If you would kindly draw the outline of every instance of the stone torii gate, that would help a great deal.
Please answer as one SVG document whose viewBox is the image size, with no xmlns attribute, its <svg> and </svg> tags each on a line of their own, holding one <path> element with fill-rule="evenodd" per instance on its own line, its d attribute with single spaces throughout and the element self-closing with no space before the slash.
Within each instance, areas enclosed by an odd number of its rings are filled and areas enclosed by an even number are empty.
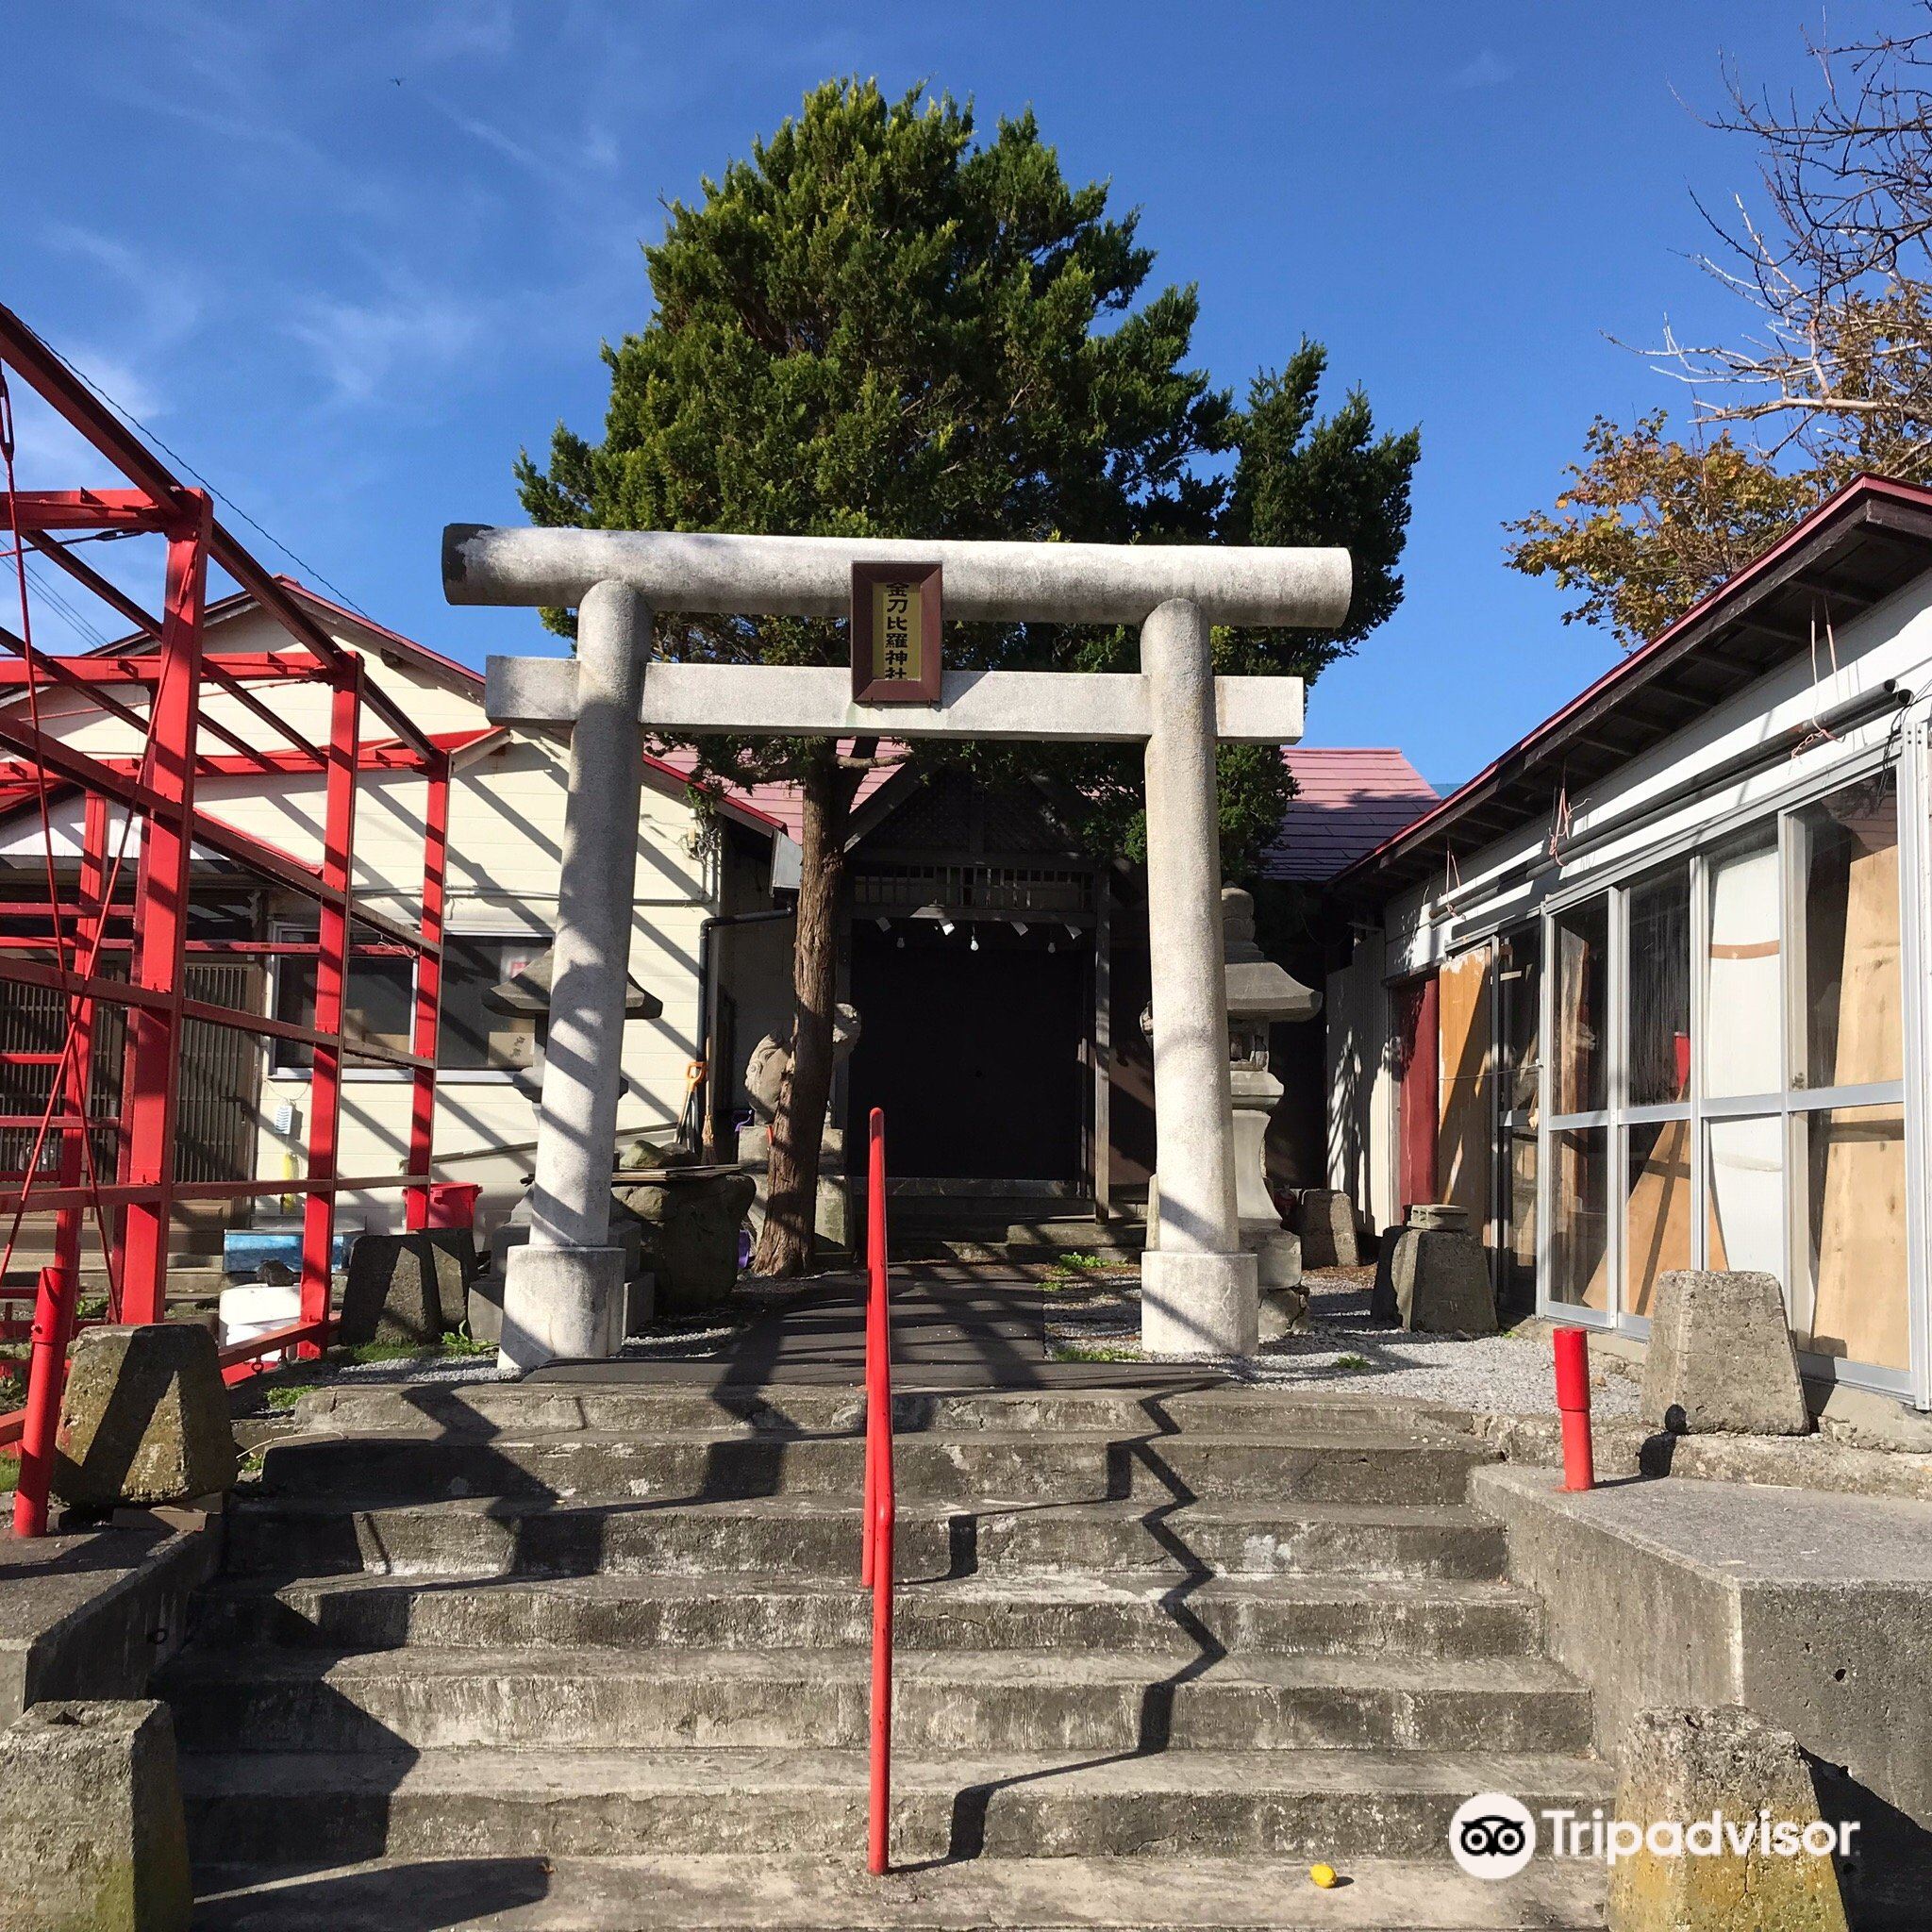
<svg viewBox="0 0 1932 1932">
<path fill-rule="evenodd" d="M 1232 1131 L 1214 756 L 1217 741 L 1291 743 L 1301 736 L 1305 694 L 1299 678 L 1213 676 L 1209 625 L 1334 627 L 1345 617 L 1352 588 L 1345 550 L 846 539 L 456 526 L 443 536 L 444 593 L 452 604 L 576 608 L 575 658 L 491 658 L 485 704 L 492 722 L 572 729 L 552 1000 L 527 1245 L 509 1251 L 502 1345 L 504 1368 L 520 1373 L 553 1359 L 614 1356 L 623 1341 L 622 1251 L 609 1243 L 610 1174 L 619 1100 L 643 732 L 1143 741 L 1159 1227 L 1142 1272 L 1142 1342 L 1151 1355 L 1250 1354 L 1257 1343 L 1257 1260 L 1240 1244 Z M 851 608 L 855 563 L 914 571 L 940 564 L 947 619 L 1141 626 L 1141 672 L 1103 674 L 947 671 L 936 705 L 856 703 L 849 669 L 653 662 L 653 612 L 841 618 Z"/>
</svg>

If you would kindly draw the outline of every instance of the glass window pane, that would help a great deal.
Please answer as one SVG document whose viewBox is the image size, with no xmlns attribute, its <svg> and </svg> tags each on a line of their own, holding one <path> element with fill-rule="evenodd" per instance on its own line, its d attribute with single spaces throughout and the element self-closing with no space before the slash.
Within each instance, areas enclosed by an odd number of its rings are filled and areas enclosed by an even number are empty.
<svg viewBox="0 0 1932 1932">
<path fill-rule="evenodd" d="M 1827 1356 L 1901 1371 L 1908 1366 L 1906 1186 L 1904 1119 L 1899 1106 L 1833 1109 L 1800 1116 L 1807 1174 L 1800 1250 L 1809 1319 L 1793 1324 L 1799 1345 Z"/>
<path fill-rule="evenodd" d="M 1541 1068 L 1541 925 L 1529 925 L 1504 936 L 1500 942 L 1499 962 L 1502 1051 L 1502 1104 L 1507 1109 L 1527 1113 L 1533 1120 L 1538 1103 Z"/>
<path fill-rule="evenodd" d="M 486 1003 L 486 995 L 497 985 L 526 968 L 543 951 L 546 941 L 530 938 L 507 939 L 451 936 L 445 940 L 438 1057 L 440 1065 L 449 1069 L 514 1071 L 531 1066 L 535 1059 L 536 1015 L 496 1010 Z"/>
<path fill-rule="evenodd" d="M 1592 1128 L 1557 1132 L 1551 1136 L 1552 1174 L 1550 1296 L 1555 1302 L 1606 1310 L 1609 1307 L 1607 1256 L 1608 1129 Z"/>
<path fill-rule="evenodd" d="M 1896 777 L 1889 772 L 1843 790 L 1793 816 L 1801 858 L 1804 941 L 1798 959 L 1804 984 L 1793 991 L 1803 1034 L 1804 1085 L 1816 1088 L 1900 1079 L 1903 1072 Z"/>
<path fill-rule="evenodd" d="M 1600 897 L 1560 915 L 1554 921 L 1556 985 L 1555 1044 L 1553 1110 L 1559 1114 L 1604 1110 L 1607 1104 L 1606 1019 L 1607 1015 L 1607 900 Z"/>
<path fill-rule="evenodd" d="M 1689 1098 L 1690 1063 L 1690 874 L 1686 866 L 1633 885 L 1627 893 L 1628 958 L 1628 1103 L 1633 1106 L 1665 1105 Z"/>
<path fill-rule="evenodd" d="M 366 1041 L 404 1051 L 408 1050 L 412 1035 L 414 980 L 412 959 L 399 953 L 352 958 L 344 997 L 343 1034 L 346 1041 Z M 287 955 L 277 958 L 275 978 L 275 1017 L 304 1025 L 314 1024 L 316 961 L 314 958 Z M 312 1049 L 305 1043 L 281 1041 L 275 1044 L 275 1065 L 287 1070 L 312 1066 Z M 314 930 L 282 933 L 284 941 L 316 942 Z M 375 1064 L 366 1060 L 351 1060 L 352 1066 Z"/>
<path fill-rule="evenodd" d="M 1781 1087 L 1779 1001 L 1780 876 L 1775 825 L 1767 826 L 1709 860 L 1710 930 L 1706 968 L 1705 1090 L 1715 1096 L 1776 1092 Z"/>
<path fill-rule="evenodd" d="M 1707 1124 L 1707 1154 L 1706 1265 L 1709 1270 L 1764 1272 L 1785 1281 L 1783 1231 L 1785 1211 L 1784 1129 L 1780 1116 L 1709 1121 Z"/>
<path fill-rule="evenodd" d="M 1648 1317 L 1657 1280 L 1664 1272 L 1691 1267 L 1691 1210 L 1690 1123 L 1682 1120 L 1633 1124 L 1628 1128 L 1628 1166 L 1625 1225 L 1626 1311 Z"/>
<path fill-rule="evenodd" d="M 1534 1307 L 1537 1257 L 1538 1139 L 1534 1125 L 1507 1127 L 1504 1131 L 1507 1165 L 1505 1208 L 1507 1222 L 1503 1287 L 1506 1307 L 1524 1313 Z"/>
</svg>

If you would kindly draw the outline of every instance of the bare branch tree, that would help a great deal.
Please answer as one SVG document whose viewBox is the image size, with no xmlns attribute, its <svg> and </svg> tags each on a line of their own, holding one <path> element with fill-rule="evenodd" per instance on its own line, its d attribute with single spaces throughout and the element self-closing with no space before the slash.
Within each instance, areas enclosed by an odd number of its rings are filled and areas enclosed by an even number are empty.
<svg viewBox="0 0 1932 1932">
<path fill-rule="evenodd" d="M 1748 425 L 1767 459 L 1796 453 L 1832 478 L 1871 468 L 1911 477 L 1932 474 L 1932 0 L 1917 0 L 1918 29 L 1831 45 L 1807 39 L 1822 82 L 1813 102 L 1748 88 L 1733 64 L 1724 69 L 1728 106 L 1707 125 L 1749 138 L 1759 151 L 1760 215 L 1740 196 L 1724 218 L 1699 204 L 1718 246 L 1695 258 L 1707 272 L 1757 310 L 1758 325 L 1733 343 L 1685 343 L 1667 325 L 1654 361 L 1693 391 L 1693 421 L 1699 425 Z"/>
</svg>

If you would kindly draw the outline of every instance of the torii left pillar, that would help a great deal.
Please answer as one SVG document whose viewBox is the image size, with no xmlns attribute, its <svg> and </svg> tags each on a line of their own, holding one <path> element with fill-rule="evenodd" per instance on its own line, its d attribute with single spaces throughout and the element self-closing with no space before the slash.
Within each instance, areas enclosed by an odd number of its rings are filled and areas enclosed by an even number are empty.
<svg viewBox="0 0 1932 1932">
<path fill-rule="evenodd" d="M 579 606 L 576 663 L 578 706 L 572 732 L 548 1029 L 527 1243 L 508 1250 L 499 1361 L 516 1374 L 555 1359 L 608 1357 L 619 1352 L 625 1333 L 624 1252 L 610 1243 L 611 1172 L 619 1108 L 642 766 L 640 707 L 652 634 L 652 613 L 635 589 L 607 580 L 591 587 Z"/>
<path fill-rule="evenodd" d="M 1301 735 L 1303 693 L 1298 678 L 1214 676 L 1211 625 L 1323 627 L 1340 624 L 1350 603 L 1350 559 L 1341 550 L 804 538 L 451 526 L 445 531 L 444 588 L 452 602 L 578 607 L 578 660 L 491 658 L 486 704 L 493 723 L 574 729 L 549 1051 L 540 1120 L 533 1237 L 507 1284 L 504 1366 L 519 1372 L 554 1358 L 614 1355 L 621 1340 L 621 1260 L 608 1244 L 609 1180 L 617 1105 L 641 765 L 640 726 L 672 735 L 944 738 L 1140 741 L 1145 748 L 1152 1009 L 1160 1211 L 1158 1245 L 1142 1266 L 1142 1341 L 1152 1355 L 1247 1355 L 1257 1343 L 1257 1261 L 1239 1241 L 1229 1081 L 1215 768 L 1218 741 L 1291 742 Z M 942 569 L 948 619 L 1140 626 L 1139 673 L 946 672 L 936 706 L 856 704 L 846 669 L 649 661 L 649 610 L 837 619 L 848 610 L 854 565 L 935 563 Z"/>
</svg>

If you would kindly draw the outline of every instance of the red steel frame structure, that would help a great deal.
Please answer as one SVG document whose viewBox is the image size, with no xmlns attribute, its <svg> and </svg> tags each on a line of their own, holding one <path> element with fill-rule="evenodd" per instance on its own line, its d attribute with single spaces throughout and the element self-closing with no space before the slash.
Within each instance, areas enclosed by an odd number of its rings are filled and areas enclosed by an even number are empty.
<svg viewBox="0 0 1932 1932">
<path fill-rule="evenodd" d="M 296 1324 L 221 1352 L 225 1377 L 240 1381 L 286 1350 L 318 1355 L 327 1341 L 335 1205 L 340 1192 L 403 1187 L 409 1227 L 427 1225 L 441 987 L 450 753 L 364 675 L 361 658 L 340 643 L 220 525 L 206 492 L 183 487 L 12 312 L 0 307 L 0 444 L 4 444 L 8 556 L 20 595 L 22 635 L 1 625 L 0 698 L 19 691 L 27 700 L 0 709 L 0 802 L 37 799 L 45 834 L 48 936 L 0 941 L 0 982 L 55 991 L 66 1002 L 59 1052 L 24 1057 L 53 1067 L 43 1113 L 0 1116 L 0 1126 L 34 1132 L 25 1173 L 0 1183 L 8 1259 L 26 1211 L 54 1211 L 54 1266 L 41 1272 L 26 1408 L 0 1417 L 0 1446 L 23 1445 L 16 1529 L 43 1529 L 52 1428 L 75 1313 L 84 1217 L 94 1216 L 108 1260 L 109 1318 L 136 1324 L 165 1320 L 170 1218 L 177 1204 L 294 1193 L 304 1195 L 300 1312 Z M 308 1045 L 314 1058 L 304 1175 L 291 1179 L 190 1183 L 176 1179 L 175 1129 L 185 1020 Z M 427 789 L 420 930 L 354 905 L 353 868 L 358 774 L 363 769 L 421 771 Z M 192 856 L 199 847 L 316 906 L 318 932 L 312 946 L 188 939 Z M 196 776 L 238 772 L 322 774 L 325 799 L 320 864 L 307 863 L 206 811 L 196 801 Z M 341 1082 L 349 1057 L 408 1071 L 413 1087 L 404 1174 L 343 1177 L 337 1163 Z M 31 388 L 128 481 L 125 489 L 24 492 L 14 486 L 8 372 Z M 28 548 L 60 567 L 151 641 L 125 655 L 54 656 L 33 645 L 24 561 Z M 257 955 L 300 952 L 316 961 L 311 1024 L 186 998 L 183 964 L 197 952 Z M 351 952 L 406 953 L 416 960 L 410 1051 L 343 1040 L 344 991 Z M 204 654 L 203 619 L 208 565 L 216 564 L 290 633 L 291 648 L 254 656 Z M 105 532 L 159 532 L 168 548 L 163 608 L 156 618 L 73 553 L 68 542 Z M 42 728 L 40 693 L 75 690 L 145 736 L 140 759 L 96 758 Z M 124 1008 L 127 1026 L 119 1115 L 93 1111 L 92 1042 L 102 1006 Z M 330 691 L 328 741 L 315 744 L 259 697 L 261 685 L 315 682 Z M 47 802 L 57 792 L 81 795 L 84 831 L 77 890 L 69 900 L 58 887 Z M 261 750 L 200 711 L 207 688 L 218 689 L 277 734 L 288 749 Z M 118 883 L 134 820 L 142 827 L 130 900 Z M 92 1135 L 114 1133 L 113 1178 L 96 1173 Z M 395 733 L 392 742 L 363 742 L 365 708 Z M 125 979 L 98 971 L 103 951 L 125 951 Z M 223 756 L 200 751 L 204 729 L 232 748 Z M 353 925 L 370 928 L 378 943 L 351 945 Z M 118 808 L 124 828 L 110 854 L 109 819 Z M 40 1158 L 50 1143 L 60 1151 L 50 1172 Z M 145 716 L 122 692 L 147 696 Z"/>
</svg>

